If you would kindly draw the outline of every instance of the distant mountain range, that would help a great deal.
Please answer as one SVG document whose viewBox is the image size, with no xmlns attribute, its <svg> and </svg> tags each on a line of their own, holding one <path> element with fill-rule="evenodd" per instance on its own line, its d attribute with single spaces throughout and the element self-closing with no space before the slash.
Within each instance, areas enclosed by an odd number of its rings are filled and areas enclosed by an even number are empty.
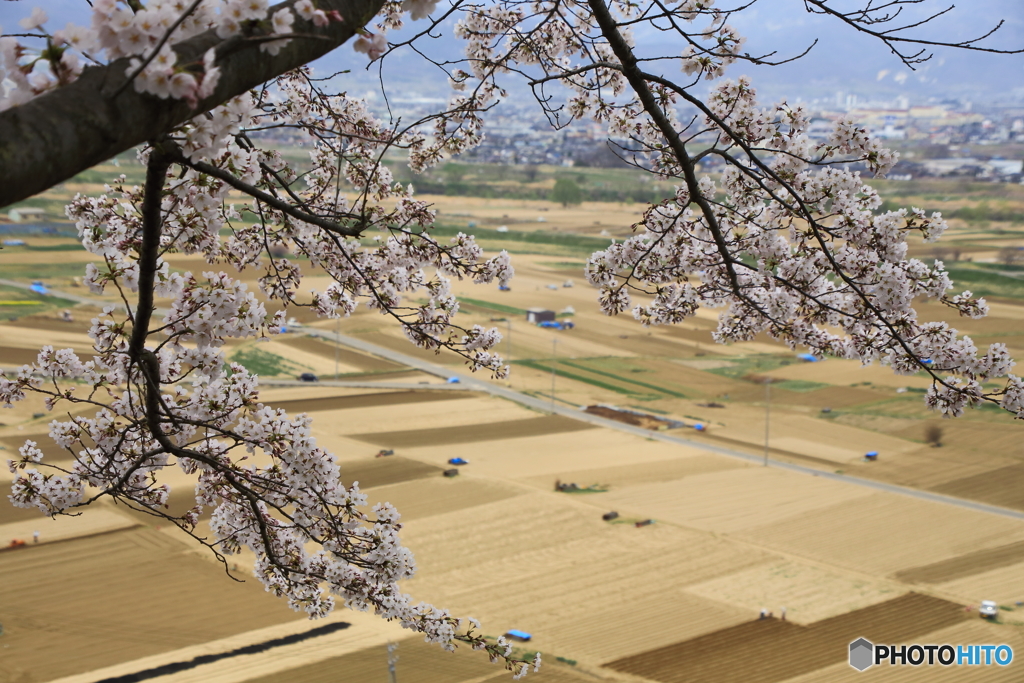
<svg viewBox="0 0 1024 683">
<path fill-rule="evenodd" d="M 955 98 L 977 102 L 1014 101 L 1024 103 L 1024 55 L 998 55 L 938 48 L 932 60 L 910 72 L 878 40 L 858 34 L 835 19 L 806 13 L 802 0 L 757 0 L 750 8 L 735 17 L 734 25 L 749 40 L 743 49 L 753 54 L 778 51 L 777 58 L 794 57 L 819 37 L 819 43 L 806 58 L 778 67 L 733 66 L 729 76 L 750 75 L 761 93 L 769 99 L 835 97 L 838 92 L 857 95 L 858 99 L 890 99 L 904 94 L 912 100 Z M 1006 24 L 984 45 L 1004 49 L 1024 48 L 1024 0 L 967 0 L 929 26 L 917 30 L 916 36 L 957 42 L 984 34 L 1002 19 Z M 449 97 L 445 74 L 408 49 L 389 56 L 383 68 L 390 97 Z M 351 72 L 338 80 L 341 87 L 360 93 L 380 89 L 376 63 L 367 70 L 366 57 L 345 46 L 315 64 L 320 74 L 351 68 Z M 51 30 L 67 22 L 89 23 L 88 9 L 77 0 L 57 0 L 44 4 L 51 14 Z M 636 33 L 636 42 L 646 53 L 677 54 L 683 49 L 681 41 L 661 32 Z M 462 54 L 462 42 L 451 37 L 450 25 L 441 39 L 420 41 L 438 59 L 456 59 Z M 16 30 L 18 20 L 30 13 L 31 2 L 0 2 L 0 25 Z M 905 7 L 906 20 L 912 22 L 925 17 L 925 9 L 940 10 L 947 6 L 940 0 Z M 405 39 L 424 28 L 422 21 L 388 37 L 394 41 Z M 718 0 L 718 6 L 741 4 L 739 0 Z M 852 6 L 860 3 L 843 0 L 834 4 Z"/>
<path fill-rule="evenodd" d="M 857 95 L 859 99 L 890 99 L 903 95 L 918 103 L 930 98 L 967 100 L 976 102 L 1015 101 L 1024 103 L 1024 54 L 1001 55 L 946 48 L 933 49 L 934 57 L 913 71 L 905 67 L 879 40 L 856 32 L 834 18 L 808 14 L 799 0 L 760 0 L 734 20 L 735 27 L 748 38 L 743 50 L 755 55 L 777 50 L 777 60 L 796 56 L 818 38 L 819 42 L 804 59 L 777 67 L 757 67 L 744 63 L 730 68 L 729 76 L 750 75 L 760 92 L 770 99 L 835 97 L 838 92 Z M 1004 26 L 982 45 L 1002 49 L 1024 49 L 1024 3 L 1020 0 L 969 0 L 913 34 L 917 37 L 956 42 L 983 35 L 1003 19 Z M 433 93 L 440 97 L 448 97 L 444 78 L 437 68 L 425 63 L 420 56 L 408 51 L 389 55 L 383 70 L 392 94 L 413 91 L 423 96 Z M 324 69 L 353 68 L 353 73 L 345 77 L 360 88 L 379 88 L 376 64 L 365 72 L 365 57 L 344 48 L 322 60 Z M 652 31 L 635 35 L 637 45 L 647 53 L 678 54 L 682 49 L 681 41 L 661 32 Z M 429 53 L 439 59 L 457 59 L 461 53 L 461 41 L 445 38 L 427 42 Z M 904 13 L 908 22 L 925 17 L 922 6 L 909 6 Z M 935 1 L 927 5 L 934 11 L 948 6 Z M 397 40 L 410 30 L 388 37 Z M 677 72 L 666 72 L 666 76 L 682 76 Z"/>
</svg>

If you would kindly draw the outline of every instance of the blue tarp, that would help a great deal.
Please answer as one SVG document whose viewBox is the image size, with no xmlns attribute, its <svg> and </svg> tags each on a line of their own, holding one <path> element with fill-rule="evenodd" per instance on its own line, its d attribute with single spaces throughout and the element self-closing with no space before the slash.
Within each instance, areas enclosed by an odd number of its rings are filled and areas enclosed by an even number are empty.
<svg viewBox="0 0 1024 683">
<path fill-rule="evenodd" d="M 446 381 L 446 383 L 451 384 L 456 384 L 461 382 L 461 380 L 457 377 L 452 376 L 454 377 L 449 377 Z"/>
<path fill-rule="evenodd" d="M 531 640 L 532 635 L 526 632 L 519 630 L 515 629 L 511 629 L 504 635 L 515 638 L 520 640 L 527 641 Z"/>
<path fill-rule="evenodd" d="M 807 353 L 797 354 L 797 358 L 798 358 L 807 362 L 817 362 L 822 359 L 820 359 L 812 354 Z"/>
<path fill-rule="evenodd" d="M 454 465 L 461 465 L 468 464 L 468 461 L 460 457 L 456 457 L 448 460 L 448 463 Z"/>
<path fill-rule="evenodd" d="M 34 281 L 29 287 L 30 291 L 40 294 L 45 295 L 49 293 L 47 288 L 45 286 L 41 281 Z"/>
</svg>

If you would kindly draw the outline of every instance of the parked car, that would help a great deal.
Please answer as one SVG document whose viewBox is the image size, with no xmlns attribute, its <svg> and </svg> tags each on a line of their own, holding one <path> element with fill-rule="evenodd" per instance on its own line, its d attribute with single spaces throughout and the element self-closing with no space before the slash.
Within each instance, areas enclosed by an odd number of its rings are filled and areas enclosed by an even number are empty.
<svg viewBox="0 0 1024 683">
<path fill-rule="evenodd" d="M 299 375 L 297 380 L 304 382 L 319 382 L 318 378 L 315 374 L 306 372 Z"/>
<path fill-rule="evenodd" d="M 981 602 L 981 606 L 979 608 L 979 613 L 982 618 L 991 619 L 995 619 L 998 614 L 999 610 L 997 603 L 993 601 L 986 600 Z"/>
</svg>

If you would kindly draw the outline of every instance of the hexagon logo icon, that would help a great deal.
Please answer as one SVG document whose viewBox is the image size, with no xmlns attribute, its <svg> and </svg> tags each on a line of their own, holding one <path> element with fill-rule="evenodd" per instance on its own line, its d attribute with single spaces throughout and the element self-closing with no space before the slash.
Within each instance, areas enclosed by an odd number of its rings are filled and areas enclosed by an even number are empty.
<svg viewBox="0 0 1024 683">
<path fill-rule="evenodd" d="M 859 671 L 863 671 L 873 665 L 873 651 L 874 647 L 871 642 L 862 637 L 849 644 L 849 665 Z"/>
</svg>

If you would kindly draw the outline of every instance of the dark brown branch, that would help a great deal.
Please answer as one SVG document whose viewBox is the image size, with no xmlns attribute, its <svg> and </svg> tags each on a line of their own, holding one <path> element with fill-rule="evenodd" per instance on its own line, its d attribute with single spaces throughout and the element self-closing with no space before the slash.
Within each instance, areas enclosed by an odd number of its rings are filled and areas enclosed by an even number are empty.
<svg viewBox="0 0 1024 683">
<path fill-rule="evenodd" d="M 603 0 L 587 0 L 596 21 L 616 56 L 622 64 L 622 71 L 646 111 L 667 141 L 683 172 L 685 182 L 692 201 L 701 209 L 723 260 L 731 285 L 739 295 L 742 289 L 733 264 L 733 257 L 710 204 L 702 195 L 694 164 L 676 130 L 657 101 L 638 65 L 632 49 L 621 34 L 615 21 Z"/>
<path fill-rule="evenodd" d="M 978 44 L 996 33 L 1005 23 L 1002 19 L 991 29 L 984 34 L 971 39 L 955 42 L 920 39 L 899 35 L 900 32 L 919 27 L 953 10 L 955 6 L 951 5 L 921 20 L 885 30 L 876 30 L 871 27 L 896 20 L 905 4 L 917 4 L 917 0 L 896 0 L 881 6 L 863 8 L 852 12 L 843 12 L 828 5 L 829 0 L 803 0 L 808 12 L 833 16 L 856 30 L 880 40 L 908 67 L 914 71 L 915 65 L 931 60 L 932 54 L 926 51 L 932 47 L 948 47 L 999 54 L 1024 54 L 1024 49 L 1011 50 L 985 47 Z M 913 53 L 899 49 L 899 44 L 921 46 L 919 50 Z M 899 5 L 896 11 L 876 16 L 880 11 Z"/>
<path fill-rule="evenodd" d="M 208 49 L 216 48 L 221 76 L 214 93 L 193 109 L 186 101 L 166 99 L 136 92 L 133 87 L 117 92 L 127 80 L 128 58 L 117 60 L 103 67 L 88 67 L 77 80 L 0 114 L 0 208 L 43 191 L 111 157 L 164 134 L 185 121 L 282 74 L 314 60 L 349 40 L 383 6 L 383 0 L 321 0 L 318 6 L 328 12 L 336 9 L 346 21 L 322 27 L 307 26 L 304 31 L 318 39 L 294 39 L 275 56 L 260 50 L 258 43 L 235 38 L 222 40 L 211 30 L 175 46 L 179 64 L 199 63 Z M 293 4 L 292 0 L 269 8 L 269 14 Z"/>
<path fill-rule="evenodd" d="M 208 163 L 191 161 L 178 150 L 174 158 L 175 162 L 193 169 L 199 172 L 221 180 L 236 189 L 276 209 L 297 220 L 316 225 L 332 233 L 348 237 L 358 237 L 362 232 L 363 226 L 347 227 L 335 222 L 296 208 L 293 204 L 284 201 L 252 185 L 241 180 L 232 174 Z M 351 213 L 352 218 L 362 220 L 360 216 Z"/>
</svg>

